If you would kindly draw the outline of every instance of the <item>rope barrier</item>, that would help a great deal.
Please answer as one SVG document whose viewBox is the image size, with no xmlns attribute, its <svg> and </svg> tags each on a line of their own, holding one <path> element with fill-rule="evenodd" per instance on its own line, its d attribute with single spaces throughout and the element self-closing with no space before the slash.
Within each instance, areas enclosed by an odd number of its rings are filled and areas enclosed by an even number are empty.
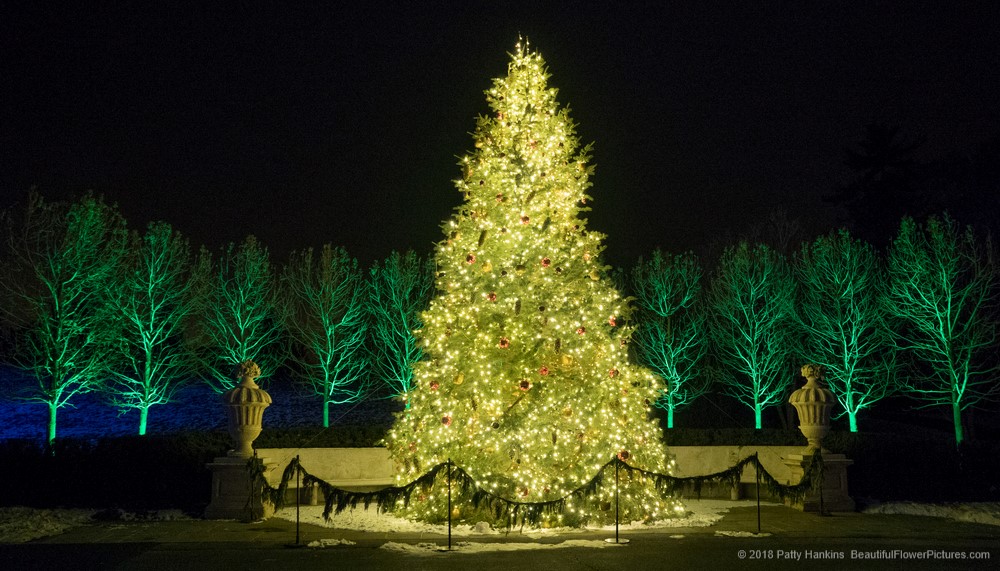
<svg viewBox="0 0 1000 571">
<path fill-rule="evenodd" d="M 309 473 L 300 463 L 298 457 L 292 459 L 283 471 L 278 487 L 272 487 L 265 477 L 263 462 L 255 456 L 248 461 L 247 468 L 251 476 L 251 494 L 259 492 L 262 499 L 266 498 L 279 510 L 284 504 L 284 498 L 290 481 L 301 476 L 301 487 L 317 485 L 325 495 L 324 518 L 329 520 L 332 514 L 338 514 L 347 509 L 355 509 L 360 503 L 366 509 L 374 503 L 381 514 L 400 503 L 408 507 L 413 492 L 418 489 L 431 487 L 442 470 L 448 470 L 449 492 L 456 483 L 464 496 L 471 496 L 471 502 L 475 508 L 486 507 L 500 520 L 505 520 L 509 529 L 517 523 L 531 525 L 537 524 L 543 514 L 561 512 L 567 500 L 573 498 L 584 499 L 594 494 L 602 486 L 605 469 L 613 466 L 617 472 L 624 471 L 629 477 L 640 475 L 652 481 L 656 489 L 666 498 L 682 487 L 690 484 L 699 498 L 703 484 L 709 483 L 738 485 L 743 470 L 752 464 L 755 468 L 758 481 L 762 481 L 771 495 L 792 502 L 801 502 L 809 492 L 821 487 L 823 472 L 822 456 L 817 452 L 812 458 L 799 482 L 795 484 L 782 484 L 763 467 L 756 452 L 727 469 L 708 475 L 680 477 L 650 471 L 630 465 L 616 454 L 602 466 L 591 480 L 559 498 L 541 502 L 523 502 L 512 500 L 491 492 L 478 485 L 465 469 L 450 461 L 439 464 L 404 486 L 391 486 L 372 492 L 356 492 L 337 487 Z"/>
</svg>

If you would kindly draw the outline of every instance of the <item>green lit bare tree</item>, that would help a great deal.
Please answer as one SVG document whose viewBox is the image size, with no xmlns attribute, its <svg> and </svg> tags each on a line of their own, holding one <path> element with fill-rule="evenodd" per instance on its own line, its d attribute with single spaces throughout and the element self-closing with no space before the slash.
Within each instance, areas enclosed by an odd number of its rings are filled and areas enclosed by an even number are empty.
<svg viewBox="0 0 1000 571">
<path fill-rule="evenodd" d="M 886 324 L 885 305 L 881 302 L 886 282 L 885 270 L 873 246 L 852 236 L 844 229 L 804 244 L 794 267 L 800 288 L 798 322 L 805 334 L 804 347 L 807 361 L 823 365 L 828 385 L 847 415 L 851 432 L 858 432 L 857 416 L 861 412 L 892 393 L 895 368 L 894 351 Z"/>
<path fill-rule="evenodd" d="M 46 202 L 39 194 L 31 193 L 24 210 L 7 218 L 5 253 L 0 280 L 7 299 L 2 313 L 17 339 L 12 362 L 35 378 L 37 385 L 29 389 L 25 399 L 47 405 L 49 413 L 47 440 L 50 444 L 57 436 L 57 413 L 77 395 L 98 389 L 106 369 L 110 347 L 115 337 L 118 321 L 107 309 L 103 294 L 124 252 L 127 235 L 124 220 L 116 208 L 89 194 L 74 202 Z"/>
<path fill-rule="evenodd" d="M 292 254 L 282 273 L 281 282 L 281 306 L 284 325 L 294 345 L 290 354 L 296 373 L 323 401 L 323 427 L 330 426 L 330 405 L 357 402 L 366 395 L 370 380 L 365 344 L 367 333 L 367 283 L 357 261 L 344 250 L 326 244 L 317 257 L 312 248 Z"/>
<path fill-rule="evenodd" d="M 916 376 L 918 380 L 907 383 L 904 390 L 928 406 L 946 405 L 951 408 L 956 444 L 963 443 L 962 411 L 1000 393 L 996 366 L 998 285 L 1000 281 L 990 240 L 979 243 L 971 227 L 963 229 L 947 215 L 940 218 L 931 216 L 923 226 L 905 217 L 891 246 L 889 258 L 890 285 L 887 297 L 889 312 L 902 323 L 897 344 L 927 367 L 929 374 Z"/>
<path fill-rule="evenodd" d="M 429 304 L 434 282 L 431 264 L 422 260 L 413 250 L 403 254 L 392 252 L 384 262 L 374 264 L 370 272 L 370 293 L 368 305 L 372 315 L 372 353 L 371 361 L 373 372 L 381 378 L 394 396 L 401 398 L 409 405 L 407 398 L 413 387 L 413 364 L 421 359 L 423 352 L 412 332 L 422 327 L 420 314 Z"/>
<path fill-rule="evenodd" d="M 794 282 L 783 256 L 762 243 L 754 246 L 742 241 L 738 246 L 727 248 L 723 253 L 708 296 L 713 353 L 721 365 L 719 381 L 725 386 L 725 392 L 753 410 L 757 429 L 762 428 L 762 413 L 766 408 L 782 404 L 792 377 L 786 368 L 793 341 L 791 328 L 794 317 Z"/>
<path fill-rule="evenodd" d="M 219 258 L 212 263 L 211 276 L 204 293 L 205 302 L 195 340 L 201 369 L 206 382 L 217 392 L 223 392 L 236 385 L 232 373 L 235 365 L 251 359 L 260 366 L 263 380 L 272 375 L 282 360 L 280 343 L 282 332 L 276 304 L 276 292 L 268 250 L 250 235 L 239 246 L 230 243 Z M 203 259 L 200 264 L 209 266 Z"/>
<path fill-rule="evenodd" d="M 184 327 L 199 307 L 192 285 L 197 281 L 193 275 L 192 256 L 188 241 L 166 222 L 155 222 L 148 225 L 145 235 L 133 234 L 129 242 L 129 250 L 116 277 L 108 288 L 108 303 L 120 320 L 120 333 L 115 348 L 116 365 L 112 367 L 106 391 L 114 405 L 123 410 L 135 409 L 139 411 L 139 435 L 146 435 L 149 408 L 171 402 L 176 392 L 195 371 L 195 361 L 183 339 Z"/>
<path fill-rule="evenodd" d="M 639 361 L 649 367 L 666 381 L 667 389 L 655 405 L 667 412 L 667 428 L 673 428 L 675 411 L 687 405 L 710 389 L 709 378 L 702 375 L 699 366 L 707 347 L 704 338 L 706 332 L 705 314 L 698 305 L 700 296 L 702 271 L 697 259 L 692 253 L 670 256 L 656 249 L 649 260 L 640 259 L 632 271 L 631 279 L 637 302 L 639 324 L 632 337 Z"/>
</svg>

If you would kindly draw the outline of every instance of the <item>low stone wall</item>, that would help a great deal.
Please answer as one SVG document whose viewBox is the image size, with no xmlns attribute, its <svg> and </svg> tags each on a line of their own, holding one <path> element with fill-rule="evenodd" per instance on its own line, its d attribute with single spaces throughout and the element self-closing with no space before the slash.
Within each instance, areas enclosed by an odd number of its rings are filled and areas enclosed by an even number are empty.
<svg viewBox="0 0 1000 571">
<path fill-rule="evenodd" d="M 668 449 L 675 456 L 676 467 L 673 475 L 680 477 L 707 475 L 728 469 L 743 459 L 757 453 L 764 469 L 780 482 L 786 484 L 796 484 L 799 478 L 785 462 L 790 455 L 801 454 L 805 446 L 673 446 Z M 720 486 L 706 486 L 701 489 L 700 498 L 723 498 L 734 499 L 755 497 L 756 475 L 754 466 L 746 466 L 740 480 L 740 486 L 736 490 Z M 686 489 L 683 495 L 690 498 L 699 495 L 692 489 Z M 768 497 L 767 491 L 762 487 L 761 491 L 762 497 Z"/>
<path fill-rule="evenodd" d="M 301 464 L 306 471 L 332 485 L 346 489 L 362 491 L 373 490 L 394 484 L 395 470 L 387 450 L 383 448 L 282 448 L 278 449 L 257 449 L 258 456 L 274 467 L 266 473 L 270 483 L 277 486 L 283 470 L 295 456 L 299 455 Z M 784 462 L 791 454 L 801 454 L 805 447 L 799 446 L 676 446 L 669 449 L 676 459 L 675 475 L 680 477 L 712 474 L 730 468 L 744 458 L 757 452 L 765 469 L 780 482 L 793 484 L 799 479 Z M 706 486 L 701 489 L 701 497 L 710 498 L 754 497 L 756 475 L 753 467 L 747 467 L 742 475 L 740 489 L 735 492 L 727 487 Z M 684 497 L 692 497 L 696 495 L 694 490 L 685 490 Z"/>
<path fill-rule="evenodd" d="M 365 491 L 383 488 L 394 484 L 395 471 L 387 449 L 383 448 L 276 448 L 272 449 L 257 449 L 257 455 L 267 463 L 274 463 L 274 468 L 265 474 L 271 485 L 276 486 L 280 481 L 284 469 L 298 454 L 302 467 L 312 475 L 334 486 L 350 490 Z"/>
</svg>

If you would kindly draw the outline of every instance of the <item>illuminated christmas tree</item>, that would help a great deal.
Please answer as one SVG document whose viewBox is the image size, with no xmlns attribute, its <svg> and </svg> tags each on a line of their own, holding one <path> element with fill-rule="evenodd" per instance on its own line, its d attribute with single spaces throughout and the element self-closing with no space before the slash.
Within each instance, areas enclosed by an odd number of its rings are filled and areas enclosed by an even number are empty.
<svg viewBox="0 0 1000 571">
<path fill-rule="evenodd" d="M 518 43 L 506 76 L 485 93 L 493 114 L 478 119 L 474 151 L 461 160 L 462 178 L 455 183 L 465 200 L 443 227 L 446 238 L 436 246 L 436 294 L 422 317 L 423 327 L 415 333 L 424 348 L 424 358 L 414 366 L 415 389 L 387 439 L 392 455 L 403 468 L 398 477 L 402 485 L 449 458 L 482 487 L 505 498 L 525 503 L 557 500 L 590 481 L 616 453 L 636 467 L 667 474 L 671 465 L 658 423 L 650 417 L 651 405 L 663 394 L 664 384 L 649 370 L 629 363 L 629 307 L 607 276 L 601 258 L 603 235 L 585 229 L 589 182 L 588 147 L 580 147 L 567 109 L 559 106 L 541 55 Z M 632 480 L 622 488 L 622 519 L 671 516 L 677 505 Z M 565 522 L 593 521 L 608 511 L 614 488 L 606 484 L 587 500 L 570 505 Z M 426 518 L 444 515 L 429 491 L 415 509 Z M 605 482 L 614 482 L 614 469 Z"/>
</svg>

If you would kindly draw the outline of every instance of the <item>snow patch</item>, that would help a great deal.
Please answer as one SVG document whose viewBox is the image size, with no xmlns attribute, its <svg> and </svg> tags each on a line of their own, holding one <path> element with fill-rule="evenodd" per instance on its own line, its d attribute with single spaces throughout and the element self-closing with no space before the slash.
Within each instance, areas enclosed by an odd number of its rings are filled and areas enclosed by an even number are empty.
<svg viewBox="0 0 1000 571">
<path fill-rule="evenodd" d="M 958 503 L 934 504 L 924 504 L 912 502 L 889 502 L 884 504 L 878 504 L 864 509 L 862 513 L 873 514 L 906 515 L 936 517 L 945 518 L 963 522 L 1000 526 L 1000 502 Z"/>
<path fill-rule="evenodd" d="M 320 539 L 320 540 L 309 542 L 306 547 L 315 548 L 324 548 L 344 545 L 345 546 L 356 545 L 356 542 L 345 539 Z"/>
<path fill-rule="evenodd" d="M 22 543 L 45 537 L 60 534 L 71 528 L 90 523 L 95 510 L 73 509 L 40 509 L 21 507 L 5 507 L 0 509 L 0 543 Z"/>
<path fill-rule="evenodd" d="M 488 552 L 570 548 L 597 548 L 618 547 L 624 545 L 600 540 L 567 540 L 558 543 L 521 542 L 497 543 L 467 542 L 456 542 L 452 544 L 451 552 L 464 553 L 477 553 Z M 381 549 L 415 555 L 433 555 L 447 550 L 447 546 L 426 542 L 415 544 L 409 544 L 394 542 L 387 542 L 381 546 Z"/>
<path fill-rule="evenodd" d="M 745 538 L 748 537 L 768 537 L 772 535 L 771 533 L 761 533 L 738 531 L 716 531 L 714 536 L 733 537 Z"/>
</svg>

